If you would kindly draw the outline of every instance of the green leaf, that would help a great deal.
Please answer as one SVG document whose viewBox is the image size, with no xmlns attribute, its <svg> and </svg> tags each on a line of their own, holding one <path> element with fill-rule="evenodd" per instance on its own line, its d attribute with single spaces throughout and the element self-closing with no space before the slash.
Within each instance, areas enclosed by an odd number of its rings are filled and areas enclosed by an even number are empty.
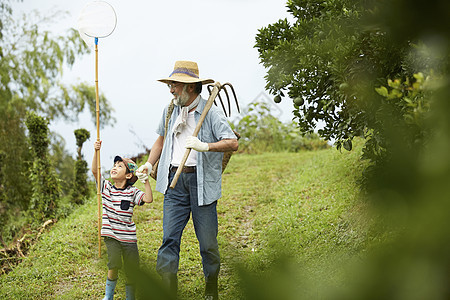
<svg viewBox="0 0 450 300">
<path fill-rule="evenodd" d="M 388 97 L 389 94 L 387 88 L 383 86 L 382 86 L 378 88 L 375 88 L 375 91 L 379 94 L 384 97 Z"/>
</svg>

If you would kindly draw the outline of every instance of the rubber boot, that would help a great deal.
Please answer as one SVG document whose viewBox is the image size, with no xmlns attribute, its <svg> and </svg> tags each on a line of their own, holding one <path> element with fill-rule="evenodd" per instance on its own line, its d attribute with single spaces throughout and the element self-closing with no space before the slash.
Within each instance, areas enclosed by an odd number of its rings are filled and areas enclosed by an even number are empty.
<svg viewBox="0 0 450 300">
<path fill-rule="evenodd" d="M 205 277 L 205 300 L 218 300 L 218 277 L 214 276 L 209 276 L 211 277 Z"/>
<path fill-rule="evenodd" d="M 126 300 L 135 300 L 135 289 L 134 285 L 126 285 Z"/>
<path fill-rule="evenodd" d="M 171 294 L 175 297 L 177 297 L 178 284 L 177 275 L 178 274 L 168 273 L 164 273 L 161 275 L 163 284 L 168 288 Z"/>
<path fill-rule="evenodd" d="M 114 296 L 114 291 L 117 283 L 117 279 L 115 280 L 111 280 L 108 278 L 107 278 L 105 290 L 105 298 L 104 296 L 103 300 L 113 300 Z"/>
</svg>

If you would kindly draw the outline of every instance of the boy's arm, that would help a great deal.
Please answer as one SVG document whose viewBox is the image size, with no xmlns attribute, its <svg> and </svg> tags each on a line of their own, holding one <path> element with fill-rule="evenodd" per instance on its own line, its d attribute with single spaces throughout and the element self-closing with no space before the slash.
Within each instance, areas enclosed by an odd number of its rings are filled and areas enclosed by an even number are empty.
<svg viewBox="0 0 450 300">
<path fill-rule="evenodd" d="M 91 168 L 92 173 L 96 181 L 97 181 L 98 172 L 97 159 L 97 150 L 100 150 L 102 141 L 96 141 L 94 144 L 94 149 L 96 150 L 93 157 Z"/>
<path fill-rule="evenodd" d="M 145 187 L 145 195 L 143 199 L 143 200 L 145 203 L 149 203 L 153 202 L 153 198 L 152 191 L 149 180 L 147 179 L 144 185 Z"/>
</svg>

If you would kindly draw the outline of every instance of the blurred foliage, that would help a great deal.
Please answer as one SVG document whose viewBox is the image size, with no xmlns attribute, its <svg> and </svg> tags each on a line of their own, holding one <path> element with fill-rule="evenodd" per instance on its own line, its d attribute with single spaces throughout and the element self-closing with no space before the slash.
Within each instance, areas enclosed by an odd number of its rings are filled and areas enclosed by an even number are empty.
<svg viewBox="0 0 450 300">
<path fill-rule="evenodd" d="M 49 154 L 59 178 L 61 180 L 61 184 L 62 192 L 64 196 L 68 196 L 71 192 L 73 188 L 74 170 L 75 160 L 67 150 L 66 147 L 66 142 L 62 136 L 54 132 L 50 132 L 50 150 Z"/>
<path fill-rule="evenodd" d="M 330 146 L 315 133 L 302 134 L 294 123 L 284 123 L 280 121 L 270 113 L 270 109 L 264 102 L 252 102 L 245 108 L 243 113 L 244 117 L 238 121 L 236 125 L 232 125 L 241 136 L 239 143 L 239 151 L 246 153 L 279 152 L 285 151 L 288 152 L 297 152 L 303 150 L 315 150 L 327 148 Z"/>
<path fill-rule="evenodd" d="M 353 137 L 358 136 L 366 138 L 365 157 L 375 161 L 383 159 L 386 151 L 390 151 L 383 122 L 380 116 L 386 110 L 390 110 L 393 118 L 403 119 L 400 106 L 408 106 L 406 102 L 386 101 L 375 92 L 375 88 L 385 83 L 388 79 L 397 78 L 403 80 L 413 78 L 413 74 L 421 72 L 427 76 L 433 72 L 438 76 L 446 72 L 448 65 L 448 55 L 443 49 L 446 45 L 444 28 L 450 28 L 448 1 L 442 0 L 434 0 L 426 3 L 418 1 L 408 2 L 401 0 L 390 1 L 322 0 L 288 0 L 287 7 L 295 21 L 291 25 L 286 18 L 261 29 L 256 37 L 256 44 L 261 62 L 268 70 L 266 77 L 268 90 L 275 95 L 283 97 L 285 93 L 293 100 L 297 122 L 302 132 L 312 132 L 319 121 L 326 125 L 317 132 L 328 140 L 335 140 L 336 147 L 351 150 Z M 436 13 L 435 17 L 431 17 L 431 12 Z M 404 141 L 413 145 L 414 141 Z M 404 25 L 405 21 L 411 24 Z"/>
<path fill-rule="evenodd" d="M 450 255 L 450 154 L 450 101 L 450 2 L 446 0 L 419 1 L 415 0 L 363 1 L 343 0 L 288 0 L 287 7 L 297 20 L 291 26 L 285 19 L 260 30 L 256 43 L 262 63 L 268 68 L 267 86 L 276 96 L 287 90 L 290 98 L 302 97 L 304 103 L 298 101 L 296 113 L 302 131 L 311 131 L 319 119 L 327 124 L 320 134 L 327 138 L 336 138 L 338 146 L 348 147 L 355 136 L 366 137 L 365 156 L 376 162 L 367 174 L 365 190 L 371 215 L 377 222 L 376 230 L 390 238 L 377 241 L 378 247 L 367 252 L 357 261 L 339 267 L 346 278 L 345 284 L 324 286 L 317 282 L 317 295 L 304 295 L 305 283 L 294 275 L 279 298 L 289 299 L 450 299 Z M 271 280 L 261 281 L 253 280 L 254 289 L 267 288 Z M 278 275 L 275 265 L 272 275 Z M 284 268 L 282 272 L 289 272 L 290 268 Z"/>
<path fill-rule="evenodd" d="M 33 221 L 44 221 L 49 218 L 54 218 L 56 213 L 61 194 L 60 180 L 57 175 L 50 159 L 48 146 L 50 142 L 48 125 L 49 121 L 32 112 L 27 114 L 26 125 L 29 131 L 29 138 L 32 151 L 33 163 L 29 175 L 32 190 L 32 194 L 28 211 Z"/>
</svg>

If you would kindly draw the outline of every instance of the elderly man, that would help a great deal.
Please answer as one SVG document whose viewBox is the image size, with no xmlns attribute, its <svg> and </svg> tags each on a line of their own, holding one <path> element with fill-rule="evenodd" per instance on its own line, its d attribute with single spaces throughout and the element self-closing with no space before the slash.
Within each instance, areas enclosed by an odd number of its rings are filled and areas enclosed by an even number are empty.
<svg viewBox="0 0 450 300">
<path fill-rule="evenodd" d="M 223 152 L 238 150 L 238 142 L 224 115 L 217 107 L 213 106 L 207 114 L 197 138 L 193 136 L 194 130 L 207 101 L 201 97 L 202 85 L 215 82 L 212 79 L 200 79 L 197 63 L 188 61 L 177 61 L 173 71 L 168 78 L 158 80 L 167 84 L 174 99 L 175 106 L 166 126 L 166 118 L 168 111 L 168 106 L 164 111 L 157 132 L 159 136 L 154 143 L 146 163 L 138 169 L 140 178 L 144 180 L 151 171 L 158 159 L 156 190 L 164 194 L 163 225 L 163 241 L 158 253 L 156 269 L 166 283 L 176 294 L 177 286 L 177 273 L 179 265 L 179 255 L 182 232 L 188 222 L 191 212 L 195 231 L 199 244 L 205 279 L 205 299 L 218 299 L 217 283 L 220 265 L 220 261 L 217 238 L 218 224 L 216 205 L 218 200 L 221 196 L 221 180 Z M 187 148 L 192 149 L 175 187 L 168 188 Z"/>
</svg>

